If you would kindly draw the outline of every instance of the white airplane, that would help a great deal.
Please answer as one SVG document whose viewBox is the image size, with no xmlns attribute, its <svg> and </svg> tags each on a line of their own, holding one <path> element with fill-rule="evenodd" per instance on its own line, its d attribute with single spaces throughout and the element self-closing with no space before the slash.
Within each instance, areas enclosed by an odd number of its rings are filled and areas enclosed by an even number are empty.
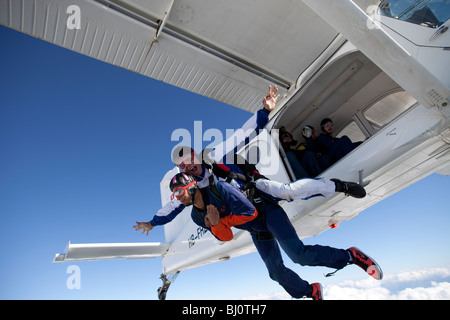
<svg viewBox="0 0 450 320">
<path fill-rule="evenodd" d="M 255 1 L 225 0 L 0 0 L 0 24 L 69 49 L 254 113 L 261 107 L 261 97 L 265 96 L 269 84 L 277 85 L 282 96 L 276 109 L 271 112 L 267 130 L 283 127 L 298 137 L 304 125 L 316 125 L 325 117 L 333 119 L 338 136 L 347 135 L 353 141 L 365 142 L 325 171 L 319 176 L 359 182 L 365 185 L 367 196 L 361 200 L 337 194 L 330 199 L 316 197 L 307 201 L 299 200 L 281 203 L 301 238 L 311 237 L 347 220 L 354 218 L 363 210 L 432 173 L 450 175 L 450 31 L 450 0 L 444 0 L 299 0 Z M 55 262 L 105 259 L 162 257 L 162 285 L 158 297 L 164 300 L 168 287 L 180 271 L 256 251 L 247 232 L 235 230 L 233 241 L 221 243 L 192 222 L 188 207 L 165 227 L 165 243 L 69 244 L 64 254 L 56 254 Z M 257 167 L 261 173 L 276 181 L 289 182 L 295 180 L 292 169 L 282 150 L 277 150 L 277 136 L 267 133 L 254 138 L 249 144 L 266 150 Z M 176 167 L 161 180 L 162 206 L 170 200 L 169 179 L 177 172 Z M 247 146 L 238 152 L 245 157 L 249 154 Z"/>
</svg>

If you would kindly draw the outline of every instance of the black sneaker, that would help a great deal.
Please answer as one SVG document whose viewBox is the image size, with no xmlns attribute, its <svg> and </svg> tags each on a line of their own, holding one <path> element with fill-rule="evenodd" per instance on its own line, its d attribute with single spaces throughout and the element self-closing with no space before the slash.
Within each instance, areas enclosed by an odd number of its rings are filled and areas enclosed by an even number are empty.
<svg viewBox="0 0 450 320">
<path fill-rule="evenodd" d="M 352 258 L 351 264 L 355 264 L 363 269 L 367 274 L 371 276 L 375 279 L 380 281 L 383 277 L 383 273 L 380 267 L 376 262 L 376 261 L 371 258 L 356 247 L 352 247 L 346 250 L 351 254 Z"/>
<path fill-rule="evenodd" d="M 314 283 L 312 284 L 311 285 L 311 289 L 312 291 L 309 297 L 313 299 L 314 300 L 323 300 L 322 294 L 323 288 L 322 290 L 322 285 L 319 283 Z"/>
<path fill-rule="evenodd" d="M 357 198 L 363 198 L 366 196 L 366 192 L 364 188 L 360 185 L 356 183 L 352 182 L 342 181 L 338 179 L 329 179 L 335 183 L 337 192 L 342 192 L 347 196 L 351 196 Z"/>
</svg>

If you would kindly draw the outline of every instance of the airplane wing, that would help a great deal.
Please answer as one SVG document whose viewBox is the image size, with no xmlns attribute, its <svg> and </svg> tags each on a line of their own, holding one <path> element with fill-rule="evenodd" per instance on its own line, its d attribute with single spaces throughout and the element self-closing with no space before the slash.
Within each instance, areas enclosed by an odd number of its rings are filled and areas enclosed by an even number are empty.
<svg viewBox="0 0 450 320">
<path fill-rule="evenodd" d="M 169 243 L 104 243 L 82 244 L 72 244 L 69 242 L 65 252 L 66 253 L 56 254 L 53 262 L 79 261 L 90 260 L 122 259 L 134 259 L 155 258 L 164 255 L 169 248 Z"/>
<path fill-rule="evenodd" d="M 143 0 L 0 0 L 0 24 L 74 51 L 208 97 L 253 113 L 262 106 L 261 97 L 266 96 L 268 84 L 276 84 L 282 97 L 295 86 L 301 74 L 312 65 L 317 58 L 326 59 L 323 54 L 332 54 L 345 40 L 301 1 L 279 0 L 261 0 L 256 4 L 252 1 L 226 0 L 186 0 L 182 1 L 166 0 L 141 1 Z"/>
</svg>

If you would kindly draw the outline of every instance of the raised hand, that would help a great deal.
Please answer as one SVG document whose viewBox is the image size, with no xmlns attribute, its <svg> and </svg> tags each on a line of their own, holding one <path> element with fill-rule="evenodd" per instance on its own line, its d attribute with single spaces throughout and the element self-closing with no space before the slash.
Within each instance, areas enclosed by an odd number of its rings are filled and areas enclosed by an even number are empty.
<svg viewBox="0 0 450 320">
<path fill-rule="evenodd" d="M 265 98 L 264 96 L 263 102 L 264 108 L 270 112 L 271 111 L 275 109 L 276 103 L 280 96 L 281 95 L 277 94 L 278 90 L 277 86 L 271 87 L 273 86 L 269 85 L 268 94 Z"/>
</svg>

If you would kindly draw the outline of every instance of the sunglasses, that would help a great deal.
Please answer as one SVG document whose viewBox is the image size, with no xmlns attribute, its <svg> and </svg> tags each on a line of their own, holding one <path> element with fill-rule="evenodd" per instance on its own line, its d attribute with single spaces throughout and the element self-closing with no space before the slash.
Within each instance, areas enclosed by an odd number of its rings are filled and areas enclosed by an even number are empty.
<svg viewBox="0 0 450 320">
<path fill-rule="evenodd" d="M 197 183 L 197 181 L 194 181 L 189 184 L 188 185 L 179 187 L 173 191 L 173 193 L 171 196 L 171 201 L 175 198 L 179 199 L 183 197 L 186 192 L 187 189 L 191 187 Z"/>
</svg>

